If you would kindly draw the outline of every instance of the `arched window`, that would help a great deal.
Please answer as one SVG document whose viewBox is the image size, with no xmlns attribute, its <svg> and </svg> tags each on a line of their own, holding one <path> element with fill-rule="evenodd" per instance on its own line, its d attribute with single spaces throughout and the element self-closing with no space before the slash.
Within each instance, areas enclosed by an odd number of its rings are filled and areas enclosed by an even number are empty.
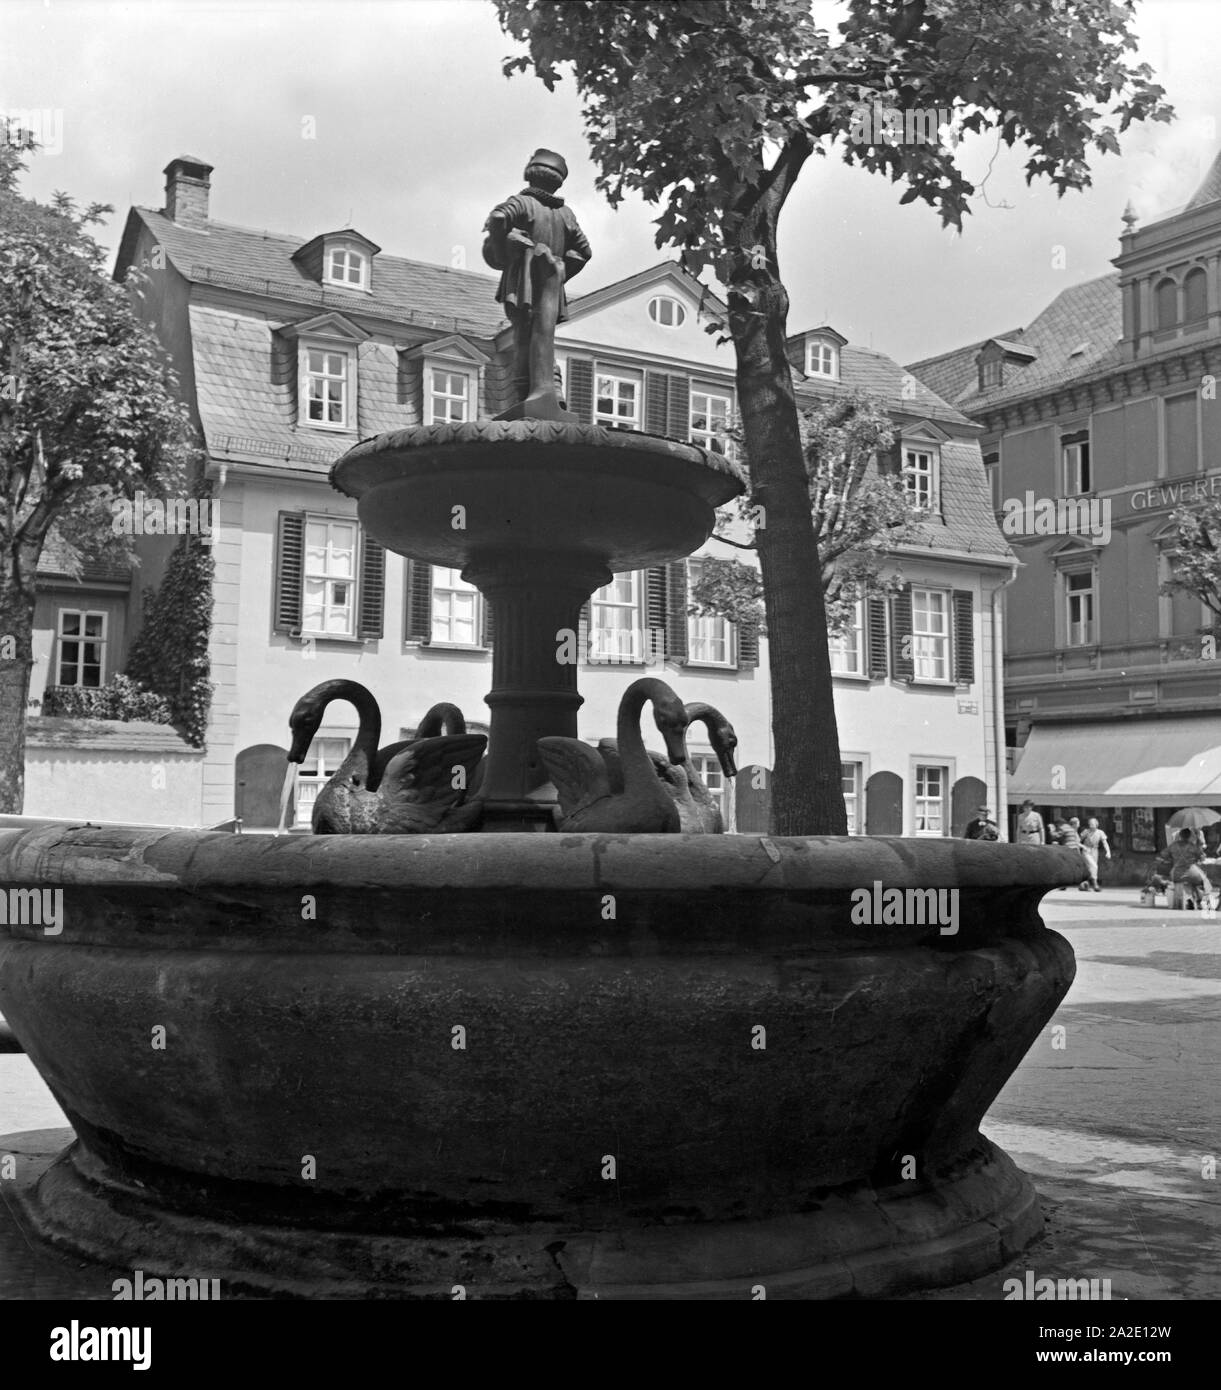
<svg viewBox="0 0 1221 1390">
<path fill-rule="evenodd" d="M 1197 323 L 1206 319 L 1208 313 L 1206 272 L 1201 268 L 1195 268 L 1189 272 L 1184 281 L 1184 321 L 1189 324 Z"/>
<path fill-rule="evenodd" d="M 1178 285 L 1172 278 L 1165 278 L 1158 283 L 1155 290 L 1155 326 L 1158 331 L 1174 327 L 1178 322 Z"/>
</svg>

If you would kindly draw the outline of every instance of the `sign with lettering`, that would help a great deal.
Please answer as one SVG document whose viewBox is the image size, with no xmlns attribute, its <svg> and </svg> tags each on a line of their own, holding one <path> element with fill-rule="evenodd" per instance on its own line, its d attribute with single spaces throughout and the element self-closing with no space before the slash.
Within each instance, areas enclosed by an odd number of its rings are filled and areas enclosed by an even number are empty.
<svg viewBox="0 0 1221 1390">
<path fill-rule="evenodd" d="M 1210 497 L 1221 495 L 1221 473 L 1216 475 L 1161 482 L 1128 494 L 1129 504 L 1132 511 L 1137 512 L 1167 510 L 1195 502 L 1207 501 Z"/>
</svg>

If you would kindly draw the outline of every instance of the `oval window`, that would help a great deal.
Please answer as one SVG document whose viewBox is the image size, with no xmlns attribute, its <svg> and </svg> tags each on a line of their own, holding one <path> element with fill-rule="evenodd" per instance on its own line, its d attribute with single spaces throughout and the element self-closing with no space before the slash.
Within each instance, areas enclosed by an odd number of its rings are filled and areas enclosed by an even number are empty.
<svg viewBox="0 0 1221 1390">
<path fill-rule="evenodd" d="M 683 305 L 675 299 L 670 297 L 659 296 L 654 298 L 649 302 L 648 309 L 649 315 L 652 320 L 662 326 L 673 327 L 681 326 L 685 322 L 686 311 Z"/>
</svg>

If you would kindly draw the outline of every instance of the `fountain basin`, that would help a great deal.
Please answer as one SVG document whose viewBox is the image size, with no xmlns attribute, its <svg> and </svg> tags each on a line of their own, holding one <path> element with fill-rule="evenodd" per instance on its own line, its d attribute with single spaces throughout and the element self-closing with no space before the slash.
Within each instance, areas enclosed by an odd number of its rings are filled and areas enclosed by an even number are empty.
<svg viewBox="0 0 1221 1390">
<path fill-rule="evenodd" d="M 63 888 L 63 932 L 49 936 L 38 925 L 0 928 L 0 1007 L 74 1126 L 78 1142 L 21 1195 L 31 1230 L 87 1255 L 146 1269 L 202 1270 L 245 1287 L 338 1295 L 446 1296 L 460 1283 L 474 1296 L 743 1296 L 758 1281 L 794 1296 L 832 1296 L 955 1281 L 998 1265 L 1042 1228 L 1030 1183 L 978 1133 L 980 1119 L 1066 993 L 1075 969 L 1071 947 L 1038 920 L 1039 897 L 1080 873 L 1070 851 L 942 840 L 602 835 L 261 838 L 194 832 L 49 827 L 0 833 L 0 882 Z M 926 925 L 852 925 L 850 892 L 873 884 L 957 890 L 957 932 Z"/>
<path fill-rule="evenodd" d="M 351 449 L 332 469 L 332 486 L 357 499 L 361 523 L 388 549 L 434 564 L 460 568 L 485 555 L 511 554 L 514 562 L 547 574 L 558 555 L 579 556 L 617 572 L 648 567 L 693 553 L 712 533 L 716 508 L 744 492 L 745 474 L 724 455 L 693 445 L 641 432 L 524 419 L 415 427 L 384 433 Z"/>
</svg>

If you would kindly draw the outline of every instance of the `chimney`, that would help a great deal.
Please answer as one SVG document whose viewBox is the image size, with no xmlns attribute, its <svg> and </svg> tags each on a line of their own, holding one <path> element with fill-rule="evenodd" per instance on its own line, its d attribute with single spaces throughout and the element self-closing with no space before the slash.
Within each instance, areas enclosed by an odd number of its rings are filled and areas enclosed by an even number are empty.
<svg viewBox="0 0 1221 1390">
<path fill-rule="evenodd" d="M 215 167 L 193 156 L 181 155 L 172 160 L 165 168 L 166 182 L 166 216 L 181 226 L 206 231 L 209 214 L 210 174 Z"/>
</svg>

